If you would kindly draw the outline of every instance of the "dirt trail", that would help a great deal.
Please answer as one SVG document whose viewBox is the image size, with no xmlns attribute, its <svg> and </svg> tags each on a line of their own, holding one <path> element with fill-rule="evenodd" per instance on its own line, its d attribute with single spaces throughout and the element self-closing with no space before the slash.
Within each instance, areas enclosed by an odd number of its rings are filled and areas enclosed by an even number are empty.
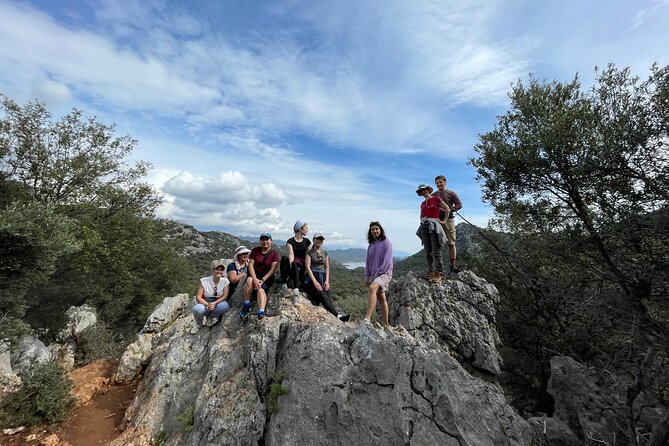
<svg viewBox="0 0 669 446">
<path fill-rule="evenodd" d="M 109 384 L 112 375 L 116 367 L 116 362 L 108 360 L 101 360 L 71 372 L 69 376 L 74 383 L 73 394 L 77 402 L 75 408 L 64 422 L 55 430 L 50 432 L 43 427 L 34 428 L 9 436 L 0 433 L 0 446 L 36 445 L 63 446 L 91 446 L 106 445 L 119 435 L 117 430 L 123 419 L 124 412 L 135 396 L 136 384 L 119 386 Z"/>
</svg>

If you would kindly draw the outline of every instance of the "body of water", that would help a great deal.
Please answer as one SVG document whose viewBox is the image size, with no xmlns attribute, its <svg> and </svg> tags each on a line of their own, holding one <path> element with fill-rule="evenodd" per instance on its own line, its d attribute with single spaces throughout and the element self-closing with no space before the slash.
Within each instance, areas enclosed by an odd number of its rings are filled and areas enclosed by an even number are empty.
<svg viewBox="0 0 669 446">
<path fill-rule="evenodd" d="M 350 269 L 354 269 L 359 267 L 363 267 L 365 266 L 365 262 L 364 261 L 362 262 L 343 262 L 343 265 L 347 267 L 346 268 Z"/>
</svg>

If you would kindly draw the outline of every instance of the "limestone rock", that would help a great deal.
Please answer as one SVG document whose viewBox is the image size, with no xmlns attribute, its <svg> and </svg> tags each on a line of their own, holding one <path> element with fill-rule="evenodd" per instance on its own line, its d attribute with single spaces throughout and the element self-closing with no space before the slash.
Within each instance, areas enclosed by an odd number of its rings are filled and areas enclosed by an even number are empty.
<svg viewBox="0 0 669 446">
<path fill-rule="evenodd" d="M 71 342 L 72 340 L 76 341 L 81 332 L 97 323 L 97 315 L 94 309 L 86 304 L 78 307 L 71 306 L 66 312 L 68 320 L 66 326 L 58 333 L 58 340 L 63 343 Z"/>
<path fill-rule="evenodd" d="M 71 341 L 64 344 L 56 343 L 50 344 L 48 347 L 51 353 L 53 360 L 60 365 L 67 371 L 73 370 L 75 361 L 75 356 L 76 344 Z"/>
<path fill-rule="evenodd" d="M 161 304 L 159 304 L 146 321 L 145 325 L 141 331 L 144 333 L 153 333 L 160 332 L 168 324 L 175 320 L 185 310 L 192 298 L 189 297 L 188 294 L 183 293 L 172 297 L 166 297 Z"/>
<path fill-rule="evenodd" d="M 50 351 L 40 340 L 26 334 L 20 341 L 16 352 L 11 357 L 12 369 L 20 374 L 26 373 L 30 369 L 33 364 L 47 362 L 51 360 L 52 356 Z"/>
<path fill-rule="evenodd" d="M 465 446 L 530 445 L 535 439 L 532 427 L 514 412 L 495 383 L 470 374 L 444 347 L 444 343 L 425 335 L 423 328 L 417 327 L 408 330 L 400 326 L 382 330 L 368 324 L 342 323 L 323 309 L 304 303 L 297 308 L 274 292 L 270 297 L 274 317 L 241 322 L 237 307 L 224 315 L 217 326 L 202 329 L 197 335 L 189 335 L 193 317 L 186 313 L 166 326 L 159 335 L 143 333 L 139 336 L 151 336 L 151 355 L 135 398 L 125 415 L 125 430 L 111 445 L 137 446 L 149 444 L 157 438 L 164 438 L 164 445 L 282 445 L 289 444 L 442 445 Z M 477 290 L 469 283 L 444 285 L 443 296 L 454 301 L 456 295 L 469 299 L 467 306 L 482 308 L 467 313 L 453 302 L 452 318 L 471 317 L 471 322 L 453 321 L 452 326 L 464 329 L 475 321 L 486 322 L 477 335 L 494 346 L 494 334 L 482 334 L 494 312 L 483 281 Z M 411 302 L 419 297 L 422 284 L 414 281 L 394 290 L 394 302 Z M 483 363 L 484 350 L 462 332 L 459 343 L 471 342 L 478 348 L 469 356 Z M 413 309 L 412 315 L 421 321 L 430 319 L 420 311 L 429 311 L 426 304 Z M 192 430 L 183 425 L 183 414 L 193 410 Z M 131 346 L 133 358 L 143 349 Z"/>
<path fill-rule="evenodd" d="M 496 348 L 499 338 L 495 326 L 495 304 L 499 299 L 499 294 L 495 287 L 469 271 L 459 273 L 456 280 L 447 280 L 442 284 L 436 285 L 428 282 L 411 273 L 391 283 L 389 296 L 390 318 L 405 327 L 412 335 L 423 340 L 434 348 L 438 346 L 448 347 L 458 353 L 464 361 L 477 368 L 496 375 L 500 373 L 501 357 Z"/>
<path fill-rule="evenodd" d="M 0 341 L 0 392 L 10 392 L 16 390 L 21 381 L 19 377 L 13 372 L 11 365 L 11 357 L 10 344 L 5 341 Z"/>
</svg>

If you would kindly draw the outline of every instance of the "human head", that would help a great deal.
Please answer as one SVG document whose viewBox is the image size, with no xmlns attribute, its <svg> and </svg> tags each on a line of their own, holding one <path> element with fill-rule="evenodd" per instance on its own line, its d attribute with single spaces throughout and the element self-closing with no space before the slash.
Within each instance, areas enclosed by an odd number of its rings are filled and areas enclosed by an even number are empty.
<svg viewBox="0 0 669 446">
<path fill-rule="evenodd" d="M 247 256 L 248 258 L 248 255 L 251 251 L 246 247 L 242 245 L 236 248 L 235 254 L 234 256 L 237 261 L 240 261 L 240 256 Z"/>
<path fill-rule="evenodd" d="M 298 219 L 295 223 L 293 229 L 295 233 L 302 232 L 303 235 L 306 235 L 308 232 L 308 224 Z"/>
<path fill-rule="evenodd" d="M 271 233 L 265 232 L 264 232 L 260 234 L 259 239 L 261 246 L 271 245 L 272 241 L 272 238 Z"/>
<path fill-rule="evenodd" d="M 417 195 L 422 196 L 424 195 L 424 191 L 426 191 L 427 189 L 428 194 L 432 194 L 433 190 L 434 189 L 430 186 L 424 183 L 423 183 L 419 185 L 416 190 Z"/>
<path fill-rule="evenodd" d="M 438 190 L 442 190 L 444 189 L 446 184 L 446 180 L 445 176 L 441 175 L 439 175 L 435 177 L 435 185 L 437 186 Z"/>
<path fill-rule="evenodd" d="M 318 232 L 314 235 L 313 239 L 314 243 L 317 241 L 323 242 L 325 238 L 322 232 Z"/>
<path fill-rule="evenodd" d="M 226 264 L 225 260 L 223 259 L 212 260 L 210 268 L 212 272 L 225 272 Z"/>
<path fill-rule="evenodd" d="M 373 221 L 371 222 L 370 222 L 368 231 L 367 235 L 368 243 L 371 244 L 376 240 L 384 240 L 386 237 L 384 230 L 379 221 Z M 375 237 L 372 233 L 372 229 L 374 228 L 378 228 L 379 232 L 377 237 Z"/>
</svg>

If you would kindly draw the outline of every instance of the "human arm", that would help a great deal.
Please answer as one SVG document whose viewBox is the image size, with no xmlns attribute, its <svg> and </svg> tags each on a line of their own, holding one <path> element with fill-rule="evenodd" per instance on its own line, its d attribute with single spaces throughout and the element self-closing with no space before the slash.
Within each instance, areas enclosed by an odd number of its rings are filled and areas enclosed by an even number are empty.
<svg viewBox="0 0 669 446">
<path fill-rule="evenodd" d="M 392 274 L 393 268 L 393 254 L 392 243 L 387 238 L 381 242 L 379 247 L 382 251 L 382 254 L 380 264 L 375 273 L 376 276 L 384 274 Z"/>
<path fill-rule="evenodd" d="M 287 242 L 286 245 L 288 256 L 290 264 L 292 264 L 294 261 L 295 257 L 293 248 L 291 244 Z"/>
<path fill-rule="evenodd" d="M 260 285 L 260 282 L 256 276 L 255 268 L 254 266 L 255 262 L 254 258 L 249 260 L 248 269 L 248 275 L 252 278 L 253 288 L 257 290 Z"/>
<path fill-rule="evenodd" d="M 238 272 L 235 266 L 234 262 L 228 266 L 227 277 L 231 284 L 232 283 L 238 283 L 246 273 L 238 273 Z"/>
<path fill-rule="evenodd" d="M 451 192 L 452 204 L 451 211 L 454 212 L 459 211 L 463 207 L 461 201 L 458 196 L 456 192 L 452 191 Z"/>
<path fill-rule="evenodd" d="M 196 297 L 197 304 L 198 303 L 202 304 L 206 306 L 207 306 L 208 303 L 204 297 L 204 289 L 202 285 L 200 285 L 197 290 Z"/>
<path fill-rule="evenodd" d="M 437 196 L 436 198 L 438 199 L 438 206 L 447 214 L 449 214 L 451 211 L 450 207 L 448 205 L 442 198 Z"/>
<path fill-rule="evenodd" d="M 305 257 L 305 269 L 308 276 L 314 286 L 318 291 L 322 288 L 316 279 L 311 269 L 311 255 L 307 254 Z"/>
<path fill-rule="evenodd" d="M 326 292 L 330 289 L 329 280 L 329 275 L 330 271 L 329 264 L 329 255 L 325 254 L 325 261 L 324 265 L 325 271 L 325 275 L 324 288 Z"/>
</svg>

